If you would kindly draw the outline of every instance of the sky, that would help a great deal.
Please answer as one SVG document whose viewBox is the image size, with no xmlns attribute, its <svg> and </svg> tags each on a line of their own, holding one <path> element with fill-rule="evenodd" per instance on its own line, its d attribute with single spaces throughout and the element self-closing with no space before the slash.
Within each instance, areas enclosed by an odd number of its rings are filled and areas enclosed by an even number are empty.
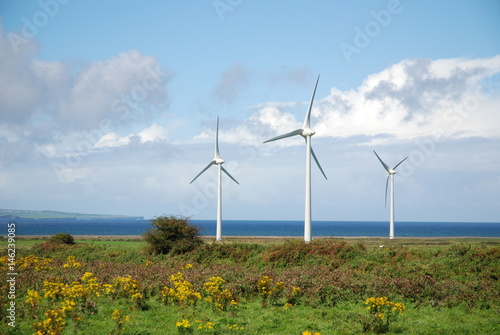
<svg viewBox="0 0 500 335">
<path fill-rule="evenodd" d="M 396 169 L 395 184 L 396 221 L 500 222 L 500 2 L 494 0 L 462 1 L 393 0 L 369 1 L 306 1 L 222 0 L 192 1 L 0 0 L 0 208 L 45 210 L 154 217 L 173 214 L 199 219 L 216 219 L 216 170 L 214 166 L 190 185 L 190 181 L 213 159 L 216 121 L 219 116 L 219 148 L 226 169 L 240 184 L 223 177 L 223 218 L 234 220 L 304 220 L 305 142 L 299 137 L 263 144 L 264 140 L 302 127 L 317 76 L 320 75 L 311 115 L 312 145 L 328 180 L 312 162 L 312 221 L 388 221 L 389 209 L 384 206 L 386 174 L 373 149 L 391 168 L 405 157 L 409 158 Z"/>
</svg>

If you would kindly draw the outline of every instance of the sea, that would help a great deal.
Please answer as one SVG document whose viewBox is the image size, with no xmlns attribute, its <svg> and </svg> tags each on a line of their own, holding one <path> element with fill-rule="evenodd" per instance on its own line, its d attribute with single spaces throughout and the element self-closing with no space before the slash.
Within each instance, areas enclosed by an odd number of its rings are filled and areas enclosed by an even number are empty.
<svg viewBox="0 0 500 335">
<path fill-rule="evenodd" d="M 129 220 L 125 219 L 94 219 L 90 220 L 72 219 L 49 219 L 25 220 L 19 219 L 14 221 L 16 236 L 31 235 L 52 235 L 63 232 L 73 235 L 141 235 L 151 228 L 151 221 L 142 219 Z M 494 222 L 405 222 L 395 222 L 395 237 L 500 237 L 500 223 Z M 304 236 L 304 222 L 299 220 L 295 221 L 285 220 L 224 220 L 222 224 L 222 236 Z M 312 221 L 312 235 L 324 237 L 354 237 L 358 236 L 379 237 L 389 236 L 389 222 L 385 221 Z M 191 220 L 192 224 L 200 228 L 201 236 L 216 236 L 216 220 Z M 0 221 L 3 228 L 0 235 L 8 235 L 7 226 L 11 221 Z"/>
</svg>

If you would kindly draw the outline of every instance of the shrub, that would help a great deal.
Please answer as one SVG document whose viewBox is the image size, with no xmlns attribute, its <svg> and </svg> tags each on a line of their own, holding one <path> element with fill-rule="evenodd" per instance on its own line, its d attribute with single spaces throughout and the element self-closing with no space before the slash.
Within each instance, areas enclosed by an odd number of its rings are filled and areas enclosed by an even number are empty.
<svg viewBox="0 0 500 335">
<path fill-rule="evenodd" d="M 51 243 L 60 244 L 64 244 L 71 245 L 75 244 L 73 236 L 67 233 L 57 233 L 57 234 L 52 236 L 49 241 Z"/>
<path fill-rule="evenodd" d="M 191 251 L 203 243 L 200 237 L 200 228 L 191 224 L 189 218 L 171 215 L 169 216 L 162 216 L 151 220 L 151 224 L 152 228 L 143 235 L 148 245 L 148 252 L 154 254 L 166 254 L 170 253 L 175 254 L 182 254 Z"/>
</svg>

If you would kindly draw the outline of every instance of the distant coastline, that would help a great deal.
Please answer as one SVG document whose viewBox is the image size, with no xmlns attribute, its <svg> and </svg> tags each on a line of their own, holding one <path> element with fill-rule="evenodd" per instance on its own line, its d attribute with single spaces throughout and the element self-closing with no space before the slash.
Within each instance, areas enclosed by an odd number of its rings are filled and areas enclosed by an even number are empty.
<svg viewBox="0 0 500 335">
<path fill-rule="evenodd" d="M 46 210 L 28 210 L 6 209 L 0 209 L 0 221 L 19 220 L 39 220 L 43 219 L 60 220 L 134 220 L 144 220 L 144 217 L 140 216 L 111 215 L 105 214 L 93 214 L 71 213 L 58 211 Z"/>
</svg>

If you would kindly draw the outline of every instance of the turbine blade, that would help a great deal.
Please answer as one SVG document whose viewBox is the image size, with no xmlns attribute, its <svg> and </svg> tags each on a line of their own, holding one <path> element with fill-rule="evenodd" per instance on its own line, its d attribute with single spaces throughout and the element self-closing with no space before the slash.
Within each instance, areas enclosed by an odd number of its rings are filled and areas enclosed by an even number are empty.
<svg viewBox="0 0 500 335">
<path fill-rule="evenodd" d="M 298 129 L 291 132 L 275 137 L 265 141 L 262 143 L 267 143 L 272 141 L 276 141 L 277 140 L 302 134 L 303 129 Z"/>
<path fill-rule="evenodd" d="M 211 161 L 195 178 L 190 182 L 190 184 L 192 183 L 202 174 L 213 165 L 215 164 L 215 161 Z"/>
<path fill-rule="evenodd" d="M 373 151 L 377 157 L 378 159 L 381 163 L 387 172 L 389 173 L 390 169 L 389 166 L 386 165 L 381 159 L 375 151 L 373 149 Z"/>
<path fill-rule="evenodd" d="M 225 168 L 221 165 L 221 167 L 222 171 L 226 173 L 229 177 L 239 185 L 238 181 L 236 181 L 236 179 L 231 176 Z"/>
<path fill-rule="evenodd" d="M 312 147 L 311 148 L 311 153 L 313 157 L 321 172 L 327 181 L 327 179 L 326 174 L 324 172 L 316 156 Z"/>
<path fill-rule="evenodd" d="M 215 158 L 220 158 L 219 150 L 218 145 L 218 137 L 219 121 L 219 117 L 217 117 L 216 132 L 215 150 Z"/>
<path fill-rule="evenodd" d="M 388 174 L 386 181 L 385 197 L 385 207 L 386 209 L 387 199 L 388 184 L 389 182 L 390 174 Z"/>
<path fill-rule="evenodd" d="M 395 166 L 394 166 L 393 170 L 395 170 L 401 163 L 405 161 L 408 157 L 405 158 L 401 161 Z"/>
<path fill-rule="evenodd" d="M 317 86 L 319 81 L 320 75 L 318 75 L 312 95 L 308 109 L 304 123 L 303 129 L 311 128 L 310 127 L 310 117 L 313 103 Z"/>
</svg>

